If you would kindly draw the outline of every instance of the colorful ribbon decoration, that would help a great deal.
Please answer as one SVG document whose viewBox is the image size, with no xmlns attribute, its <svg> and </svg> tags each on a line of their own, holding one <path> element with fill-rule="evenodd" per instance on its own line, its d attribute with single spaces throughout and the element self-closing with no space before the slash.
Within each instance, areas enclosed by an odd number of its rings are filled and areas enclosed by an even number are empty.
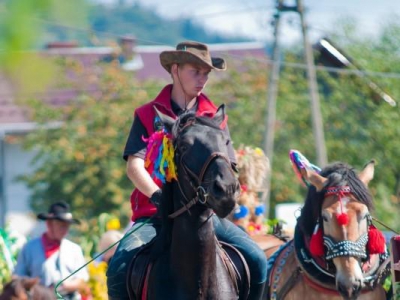
<svg viewBox="0 0 400 300">
<path fill-rule="evenodd" d="M 157 185 L 161 186 L 167 182 L 171 182 L 173 179 L 177 180 L 176 167 L 174 161 L 174 150 L 172 142 L 172 138 L 171 134 L 162 129 L 153 133 L 148 139 L 142 138 L 147 144 L 145 159 L 145 167 Z"/>
<path fill-rule="evenodd" d="M 319 173 L 321 170 L 319 167 L 309 162 L 306 157 L 302 155 L 299 151 L 293 149 L 289 151 L 290 162 L 291 161 L 293 169 L 295 173 L 299 179 L 303 184 L 304 185 L 308 187 L 310 184 L 304 177 L 301 172 L 301 169 L 311 169 Z"/>
</svg>

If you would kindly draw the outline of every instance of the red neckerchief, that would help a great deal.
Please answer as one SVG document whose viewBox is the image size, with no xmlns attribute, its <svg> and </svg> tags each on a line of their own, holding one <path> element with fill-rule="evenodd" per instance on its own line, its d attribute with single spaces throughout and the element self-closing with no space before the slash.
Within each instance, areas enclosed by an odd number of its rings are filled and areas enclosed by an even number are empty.
<svg viewBox="0 0 400 300">
<path fill-rule="evenodd" d="M 50 257 L 53 254 L 58 251 L 60 247 L 61 241 L 58 241 L 49 239 L 46 233 L 44 233 L 41 238 L 42 244 L 45 251 L 45 255 L 46 259 Z"/>
</svg>

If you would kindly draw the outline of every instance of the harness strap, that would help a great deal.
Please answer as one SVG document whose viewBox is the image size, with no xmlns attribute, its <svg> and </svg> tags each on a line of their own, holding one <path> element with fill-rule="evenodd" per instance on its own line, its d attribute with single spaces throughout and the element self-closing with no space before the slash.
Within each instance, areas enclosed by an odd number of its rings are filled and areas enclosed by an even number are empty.
<svg viewBox="0 0 400 300">
<path fill-rule="evenodd" d="M 284 299 L 284 298 L 287 294 L 299 280 L 303 272 L 302 271 L 298 266 L 283 286 L 279 291 L 276 298 L 278 300 Z"/>
<path fill-rule="evenodd" d="M 382 264 L 380 264 L 374 275 L 370 276 L 372 280 L 366 280 L 364 281 L 365 285 L 365 287 L 367 287 L 371 290 L 373 290 L 378 284 L 382 284 L 387 276 L 389 275 L 391 271 L 390 260 L 390 256 L 388 256 L 384 261 Z"/>
<path fill-rule="evenodd" d="M 199 181 L 199 185 L 202 183 L 204 175 L 209 165 L 212 161 L 215 158 L 220 157 L 224 159 L 228 164 L 230 167 L 230 162 L 229 160 L 224 153 L 220 152 L 213 152 L 208 158 L 206 162 L 204 164 L 201 171 L 198 179 Z"/>
<path fill-rule="evenodd" d="M 218 254 L 221 258 L 223 262 L 225 267 L 227 270 L 229 275 L 232 280 L 235 289 L 237 294 L 239 295 L 239 288 L 237 280 L 238 273 L 235 269 L 233 261 L 231 260 L 229 256 L 223 249 L 216 237 L 215 238 L 216 242 L 219 247 L 217 248 L 219 249 Z"/>
<path fill-rule="evenodd" d="M 171 219 L 175 218 L 181 214 L 188 210 L 194 205 L 198 202 L 198 197 L 196 197 L 191 200 L 191 201 L 186 204 L 185 204 L 179 209 L 173 213 L 167 216 Z"/>
</svg>

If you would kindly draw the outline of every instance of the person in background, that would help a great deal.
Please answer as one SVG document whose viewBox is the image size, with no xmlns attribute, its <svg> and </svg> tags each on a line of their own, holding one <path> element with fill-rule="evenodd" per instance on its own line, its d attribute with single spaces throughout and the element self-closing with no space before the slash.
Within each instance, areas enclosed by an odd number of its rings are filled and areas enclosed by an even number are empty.
<svg viewBox="0 0 400 300">
<path fill-rule="evenodd" d="M 97 262 L 103 261 L 109 264 L 110 261 L 116 250 L 118 245 L 117 242 L 122 239 L 123 235 L 120 231 L 116 230 L 110 230 L 108 231 L 107 231 L 101 236 L 98 247 L 98 252 L 101 253 L 107 249 L 108 249 L 107 251 L 98 257 Z M 114 246 L 112 248 L 111 245 L 115 244 Z"/>
<path fill-rule="evenodd" d="M 78 244 L 66 239 L 71 224 L 80 224 L 79 220 L 73 218 L 72 214 L 69 209 L 69 205 L 63 201 L 52 204 L 46 213 L 41 213 L 37 215 L 37 219 L 45 221 L 47 230 L 39 237 L 28 241 L 24 246 L 18 256 L 16 266 L 14 270 L 14 275 L 20 276 L 40 278 L 41 284 L 48 287 L 52 287 L 56 285 L 61 281 L 83 266 L 86 262 L 84 258 L 82 249 Z M 57 290 L 62 295 L 64 299 L 70 300 L 81 299 L 80 289 L 83 288 L 89 277 L 87 269 L 83 268 L 78 272 L 62 283 Z"/>
<path fill-rule="evenodd" d="M 175 118 L 185 111 L 192 111 L 199 115 L 205 114 L 214 115 L 218 108 L 203 92 L 212 70 L 222 71 L 226 69 L 226 64 L 223 58 L 211 57 L 208 47 L 204 44 L 192 41 L 185 41 L 177 45 L 176 50 L 165 51 L 160 54 L 160 63 L 171 76 L 172 84 L 167 85 L 154 100 L 136 109 L 134 115 L 134 119 L 125 148 L 123 157 L 127 162 L 127 175 L 134 185 L 136 187 L 131 196 L 132 217 L 133 225 L 119 245 L 111 261 L 107 271 L 107 283 L 109 299 L 116 300 L 129 299 L 125 279 L 128 266 L 139 247 L 151 241 L 156 235 L 160 227 L 158 218 L 152 218 L 157 212 L 157 208 L 160 204 L 161 195 L 162 191 L 145 168 L 146 143 L 144 139 L 148 138 L 155 132 L 163 129 L 155 112 L 155 108 L 171 117 Z M 251 283 L 249 300 L 260 299 L 265 285 L 267 274 L 267 260 L 263 252 L 253 240 L 242 230 L 229 221 L 220 219 L 213 215 L 215 232 L 218 239 L 233 245 L 242 253 L 248 263 L 251 275 Z M 235 166 L 236 160 L 231 141 L 228 146 L 229 157 L 233 166 Z M 228 137 L 230 137 L 227 124 L 224 129 Z M 132 233 L 138 226 L 142 226 L 139 230 Z M 143 223 L 150 218 L 149 223 Z"/>
</svg>

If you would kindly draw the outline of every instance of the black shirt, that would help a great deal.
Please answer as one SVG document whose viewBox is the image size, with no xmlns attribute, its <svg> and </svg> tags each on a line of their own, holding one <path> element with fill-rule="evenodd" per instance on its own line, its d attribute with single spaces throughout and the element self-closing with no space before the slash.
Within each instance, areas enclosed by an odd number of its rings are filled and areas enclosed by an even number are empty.
<svg viewBox="0 0 400 300">
<path fill-rule="evenodd" d="M 147 130 L 146 129 L 138 117 L 136 117 L 133 122 L 130 131 L 124 150 L 123 157 L 126 161 L 128 158 L 128 156 L 133 155 L 143 159 L 145 159 L 147 144 L 141 137 L 148 138 Z M 230 133 L 227 125 L 224 130 L 229 138 L 228 153 L 229 158 L 232 163 L 236 164 L 236 159 L 234 151 L 230 137 Z M 178 116 L 186 111 L 180 108 L 172 99 L 171 101 L 171 106 L 173 111 L 176 116 Z M 197 101 L 194 106 L 189 110 L 195 112 L 197 109 Z"/>
</svg>

